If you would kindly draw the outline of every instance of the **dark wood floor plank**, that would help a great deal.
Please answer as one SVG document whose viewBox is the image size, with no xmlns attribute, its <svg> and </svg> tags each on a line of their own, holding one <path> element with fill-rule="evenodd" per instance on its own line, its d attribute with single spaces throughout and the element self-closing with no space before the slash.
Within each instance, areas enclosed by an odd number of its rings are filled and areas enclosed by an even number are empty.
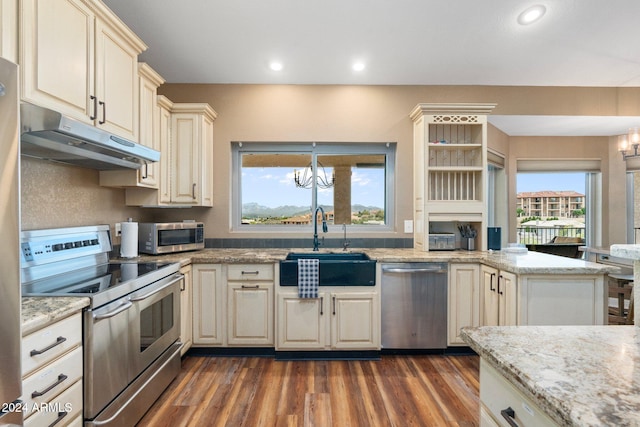
<svg viewBox="0 0 640 427">
<path fill-rule="evenodd" d="M 183 359 L 181 372 L 139 423 L 142 427 L 207 426 L 288 427 L 335 426 L 356 427 L 425 426 L 434 427 L 443 426 L 474 427 L 479 425 L 479 358 L 474 355 L 454 356 L 432 355 L 410 356 L 384 356 L 378 361 L 279 361 L 269 358 L 189 356 Z"/>
</svg>

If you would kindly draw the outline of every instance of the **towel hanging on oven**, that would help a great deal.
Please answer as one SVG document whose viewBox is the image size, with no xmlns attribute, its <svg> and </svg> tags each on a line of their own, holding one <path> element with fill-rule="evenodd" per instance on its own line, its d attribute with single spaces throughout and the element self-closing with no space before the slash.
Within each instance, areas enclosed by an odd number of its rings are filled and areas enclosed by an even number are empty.
<svg viewBox="0 0 640 427">
<path fill-rule="evenodd" d="M 298 259 L 298 292 L 300 298 L 318 298 L 319 276 L 319 259 Z"/>
</svg>

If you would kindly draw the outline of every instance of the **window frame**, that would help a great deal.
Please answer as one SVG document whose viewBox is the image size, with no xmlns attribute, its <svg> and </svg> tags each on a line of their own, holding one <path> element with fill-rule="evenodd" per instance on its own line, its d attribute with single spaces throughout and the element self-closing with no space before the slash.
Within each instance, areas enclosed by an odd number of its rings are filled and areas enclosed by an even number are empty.
<svg viewBox="0 0 640 427">
<path fill-rule="evenodd" d="M 313 164 L 316 164 L 318 156 L 327 155 L 351 155 L 376 154 L 385 155 L 385 225 L 347 225 L 347 230 L 354 232 L 393 232 L 395 228 L 395 167 L 397 142 L 361 142 L 357 143 L 323 142 L 257 142 L 231 141 L 232 162 L 231 173 L 231 187 L 230 224 L 231 232 L 262 233 L 298 233 L 312 231 L 313 225 L 250 225 L 242 224 L 242 154 L 274 154 L 278 153 L 295 154 L 310 154 Z M 313 188 L 310 206 L 315 209 L 317 205 L 317 188 Z"/>
</svg>

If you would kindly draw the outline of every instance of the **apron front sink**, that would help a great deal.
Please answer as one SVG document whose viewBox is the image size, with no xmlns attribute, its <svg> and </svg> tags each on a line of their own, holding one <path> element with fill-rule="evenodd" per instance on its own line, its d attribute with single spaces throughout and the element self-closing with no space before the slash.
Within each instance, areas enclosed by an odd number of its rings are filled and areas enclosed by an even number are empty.
<svg viewBox="0 0 640 427">
<path fill-rule="evenodd" d="M 372 260 L 369 256 L 364 253 L 325 253 L 303 252 L 294 252 L 288 254 L 285 260 L 280 261 L 280 286 L 298 286 L 298 259 L 319 259 L 319 286 L 375 286 L 376 268 L 376 260 Z"/>
</svg>

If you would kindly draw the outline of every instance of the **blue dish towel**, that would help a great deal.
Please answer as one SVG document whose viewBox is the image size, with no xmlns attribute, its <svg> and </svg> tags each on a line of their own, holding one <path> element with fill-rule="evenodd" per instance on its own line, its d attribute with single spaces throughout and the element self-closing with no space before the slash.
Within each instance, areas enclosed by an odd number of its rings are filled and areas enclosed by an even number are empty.
<svg viewBox="0 0 640 427">
<path fill-rule="evenodd" d="M 319 274 L 319 259 L 298 259 L 298 292 L 300 298 L 318 298 Z"/>
</svg>

